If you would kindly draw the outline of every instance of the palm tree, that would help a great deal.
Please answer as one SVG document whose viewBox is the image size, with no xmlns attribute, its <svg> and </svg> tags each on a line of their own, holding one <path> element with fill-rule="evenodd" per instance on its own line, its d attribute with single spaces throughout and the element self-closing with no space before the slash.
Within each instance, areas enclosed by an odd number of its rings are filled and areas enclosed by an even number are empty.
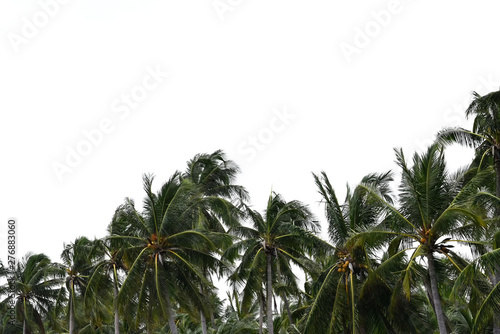
<svg viewBox="0 0 500 334">
<path fill-rule="evenodd" d="M 247 211 L 252 227 L 239 226 L 234 228 L 230 231 L 244 238 L 226 250 L 224 257 L 231 261 L 238 257 L 240 251 L 244 252 L 235 275 L 240 281 L 246 281 L 245 285 L 243 302 L 244 306 L 252 302 L 254 297 L 259 298 L 261 289 L 265 280 L 267 308 L 267 328 L 269 334 L 273 334 L 273 283 L 283 283 L 293 287 L 297 285 L 296 278 L 291 267 L 291 263 L 305 269 L 312 269 L 312 263 L 306 258 L 305 254 L 318 250 L 323 249 L 324 245 L 314 234 L 319 228 L 318 222 L 313 220 L 313 216 L 307 207 L 298 201 L 286 202 L 279 194 L 271 192 L 264 215 L 247 207 Z M 282 294 L 281 298 L 286 299 L 286 294 Z"/>
<path fill-rule="evenodd" d="M 60 270 L 54 266 L 46 255 L 42 254 L 33 254 L 29 253 L 17 264 L 15 273 L 9 273 L 9 275 L 14 275 L 15 280 L 14 295 L 9 294 L 3 303 L 10 303 L 14 302 L 17 316 L 22 324 L 23 334 L 31 333 L 34 327 L 37 327 L 41 333 L 45 333 L 45 327 L 44 322 L 45 318 L 50 316 L 50 309 L 57 297 L 58 292 L 58 288 L 62 282 Z M 6 285 L 2 290 L 7 289 Z M 10 299 L 15 297 L 15 301 Z M 7 274 L 7 271 L 2 274 Z"/>
<path fill-rule="evenodd" d="M 200 210 L 196 200 L 198 194 L 196 186 L 187 179 L 183 179 L 177 171 L 161 188 L 155 195 L 152 190 L 153 176 L 147 176 L 143 178 L 146 195 L 143 212 L 138 212 L 132 200 L 126 198 L 126 203 L 118 208 L 110 226 L 111 238 L 123 243 L 125 257 L 131 260 L 130 268 L 118 295 L 118 303 L 124 306 L 124 311 L 134 316 L 136 325 L 140 324 L 141 318 L 146 319 L 148 334 L 155 319 L 167 318 L 172 334 L 178 334 L 173 303 L 173 299 L 187 310 L 207 310 L 197 282 L 210 286 L 210 284 L 201 272 L 198 265 L 203 262 L 210 266 L 214 266 L 219 262 L 214 255 L 215 246 L 211 239 L 216 233 L 192 228 L 197 224 L 193 221 L 194 213 Z M 161 313 L 152 312 L 157 308 Z"/>
<path fill-rule="evenodd" d="M 321 332 L 328 333 L 349 332 L 354 333 L 359 330 L 363 330 L 364 325 L 357 321 L 359 312 L 361 291 L 371 289 L 370 295 L 377 290 L 387 292 L 386 286 L 380 286 L 377 280 L 367 280 L 367 276 L 373 273 L 375 264 L 374 256 L 364 243 L 348 244 L 353 232 L 365 230 L 378 224 L 382 211 L 380 206 L 370 200 L 368 192 L 362 186 L 357 186 L 353 191 L 347 186 L 346 198 L 343 204 L 339 203 L 336 193 L 326 173 L 322 171 L 321 175 L 312 174 L 325 207 L 325 214 L 328 224 L 328 233 L 336 254 L 332 257 L 328 257 L 320 261 L 323 265 L 323 271 L 312 286 L 314 295 L 305 324 L 304 333 L 314 333 Z M 369 186 L 376 190 L 387 203 L 393 203 L 389 188 L 389 182 L 393 180 L 390 173 L 382 174 L 369 174 L 362 179 L 361 184 Z M 371 307 L 366 310 L 373 311 L 371 315 L 365 314 L 364 318 L 373 320 L 369 325 L 373 329 L 375 318 L 379 321 L 386 332 L 390 332 L 391 326 L 383 323 L 388 323 L 388 316 L 379 312 L 380 307 Z"/>
<path fill-rule="evenodd" d="M 199 212 L 192 212 L 198 217 L 193 217 L 193 221 L 197 222 L 196 228 L 201 228 L 221 233 L 223 235 L 227 236 L 227 228 L 238 226 L 242 215 L 239 207 L 250 198 L 247 192 L 242 186 L 234 184 L 236 177 L 240 171 L 238 166 L 232 161 L 227 159 L 225 155 L 220 149 L 211 154 L 198 154 L 187 163 L 187 168 L 182 177 L 190 180 L 197 188 L 199 193 L 197 199 L 199 208 Z M 211 281 L 211 275 L 218 274 L 220 278 L 226 268 L 225 264 L 217 268 L 209 267 L 204 263 L 202 269 L 204 276 Z M 219 239 L 216 245 L 218 249 L 224 249 L 231 245 L 232 240 L 228 237 Z M 206 314 L 200 310 L 202 329 L 203 334 L 207 334 Z M 201 293 L 205 295 L 210 293 L 214 294 L 214 291 L 208 291 L 205 286 L 201 284 Z M 210 316 L 213 328 L 215 325 L 213 307 L 210 307 Z"/>
<path fill-rule="evenodd" d="M 447 145 L 455 143 L 471 147 L 476 149 L 477 156 L 480 157 L 480 166 L 482 166 L 485 157 L 490 157 L 493 163 L 496 175 L 496 196 L 500 198 L 500 90 L 483 96 L 473 91 L 473 101 L 465 112 L 467 118 L 474 117 L 473 129 L 471 131 L 461 128 L 446 128 L 439 132 L 436 139 L 441 143 Z"/>
<path fill-rule="evenodd" d="M 232 161 L 227 159 L 223 151 L 218 150 L 210 154 L 199 154 L 187 162 L 187 168 L 183 175 L 183 177 L 188 179 L 199 187 L 199 191 L 203 194 L 205 199 L 211 199 L 219 201 L 223 199 L 235 202 L 237 207 L 241 207 L 249 198 L 248 193 L 244 187 L 239 185 L 234 184 L 236 178 L 240 171 L 238 165 Z M 221 215 L 229 210 L 226 208 L 220 208 L 217 206 L 209 206 L 212 210 Z M 232 221 L 224 220 L 221 224 L 231 225 Z M 217 229 L 216 226 L 222 226 L 218 224 L 211 224 L 212 229 Z M 214 220 L 216 217 L 212 217 Z"/>
<path fill-rule="evenodd" d="M 474 121 L 472 131 L 461 128 L 448 128 L 439 132 L 436 139 L 441 143 L 447 145 L 455 143 L 471 147 L 476 149 L 476 157 L 474 165 L 478 166 L 480 169 L 489 164 L 494 166 L 496 178 L 495 187 L 496 198 L 500 198 L 500 90 L 483 96 L 479 95 L 477 92 L 473 92 L 473 100 L 465 112 L 467 118 L 474 117 Z M 497 219 L 500 214 L 500 205 L 496 205 L 494 212 L 496 217 L 496 222 L 494 232 L 494 240 L 500 240 L 500 220 Z M 500 281 L 500 266 L 497 266 L 492 272 L 492 282 L 495 287 Z M 500 334 L 500 311 L 494 318 L 494 334 Z"/>
<path fill-rule="evenodd" d="M 92 241 L 85 237 L 79 237 L 72 243 L 65 245 L 64 249 L 61 255 L 62 264 L 59 267 L 64 270 L 66 275 L 65 283 L 65 287 L 68 292 L 68 320 L 69 334 L 75 333 L 76 321 L 76 311 L 81 305 L 77 307 L 76 302 L 80 299 L 78 298 L 84 296 L 88 282 L 88 278 L 97 255 L 95 245 Z"/>
<path fill-rule="evenodd" d="M 103 307 L 98 307 L 104 303 L 104 307 L 106 306 L 106 298 L 113 301 L 114 333 L 120 334 L 120 321 L 117 301 L 120 283 L 120 272 L 127 273 L 127 267 L 122 258 L 123 250 L 119 248 L 119 244 L 116 243 L 114 239 L 105 239 L 99 240 L 95 240 L 97 256 L 101 260 L 94 264 L 90 274 L 87 287 L 84 298 L 86 309 L 90 311 L 97 311 Z"/>
<path fill-rule="evenodd" d="M 399 209 L 386 201 L 375 188 L 365 185 L 361 185 L 371 196 L 375 200 L 386 209 L 387 217 L 380 225 L 366 232 L 359 233 L 351 242 L 357 242 L 361 239 L 371 243 L 385 234 L 392 241 L 391 248 L 397 250 L 380 266 L 389 265 L 394 261 L 398 261 L 409 252 L 410 254 L 406 267 L 401 273 L 398 288 L 410 298 L 412 284 L 418 276 L 418 258 L 425 258 L 427 263 L 426 272 L 428 283 L 427 291 L 436 316 L 440 333 L 448 333 L 446 320 L 439 291 L 436 266 L 440 264 L 436 257 L 439 254 L 452 263 L 459 271 L 463 270 L 463 261 L 452 251 L 450 241 L 472 246 L 476 242 L 469 238 L 485 226 L 480 214 L 472 204 L 473 200 L 486 195 L 479 190 L 484 181 L 486 173 L 479 173 L 463 185 L 463 172 L 451 178 L 446 169 L 443 150 L 437 145 L 431 145 L 423 155 L 414 154 L 413 166 L 409 168 L 401 149 L 396 151 L 396 160 L 402 171 L 402 179 L 399 196 Z"/>
</svg>

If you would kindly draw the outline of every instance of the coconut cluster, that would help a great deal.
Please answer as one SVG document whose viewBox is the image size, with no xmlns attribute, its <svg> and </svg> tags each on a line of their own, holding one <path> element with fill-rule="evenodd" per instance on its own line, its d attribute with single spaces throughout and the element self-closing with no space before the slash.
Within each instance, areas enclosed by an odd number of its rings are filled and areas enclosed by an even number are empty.
<svg viewBox="0 0 500 334">
<path fill-rule="evenodd" d="M 360 273 L 363 268 L 366 268 L 366 266 L 362 264 L 358 264 L 355 260 L 353 260 L 349 254 L 344 254 L 346 253 L 339 252 L 338 255 L 339 256 L 339 260 L 337 263 L 338 268 L 338 272 L 340 272 L 344 273 L 348 271 L 351 271 L 357 274 Z"/>
<path fill-rule="evenodd" d="M 352 258 L 347 254 L 340 252 L 339 251 L 338 272 L 343 272 L 343 273 L 347 272 L 350 268 L 349 269 L 349 264 L 353 262 Z M 352 263 L 351 266 L 352 268 Z"/>
</svg>

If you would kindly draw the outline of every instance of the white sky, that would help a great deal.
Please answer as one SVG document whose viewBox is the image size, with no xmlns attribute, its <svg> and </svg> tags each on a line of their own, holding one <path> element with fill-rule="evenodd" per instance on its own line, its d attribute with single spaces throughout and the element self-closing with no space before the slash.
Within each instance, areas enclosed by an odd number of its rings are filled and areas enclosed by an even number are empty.
<svg viewBox="0 0 500 334">
<path fill-rule="evenodd" d="M 366 1 L 216 0 L 193 1 L 115 0 L 111 1 L 51 0 L 31 1 L 7 0 L 0 2 L 0 151 L 2 157 L 0 175 L 0 258 L 6 259 L 7 218 L 18 218 L 18 255 L 23 256 L 27 251 L 44 252 L 57 262 L 64 244 L 81 235 L 102 237 L 116 207 L 128 196 L 141 205 L 143 196 L 141 175 L 150 172 L 156 174 L 157 187 L 197 153 L 222 150 L 243 169 L 238 182 L 248 188 L 255 208 L 263 209 L 272 187 L 288 200 L 297 199 L 309 204 L 324 222 L 311 172 L 326 171 L 343 200 L 346 181 L 353 185 L 367 173 L 395 169 L 393 147 L 403 147 L 408 156 L 426 147 L 438 129 L 445 126 L 467 125 L 463 115 L 473 90 L 483 94 L 500 88 L 498 1 Z M 451 164 L 455 168 L 467 162 L 471 153 L 456 149 Z M 90 153 L 67 167 L 68 150 L 90 151 Z M 88 146 L 84 132 L 94 133 L 94 142 Z M 53 164 L 66 165 L 58 177 Z M 99 126 L 108 133 L 95 135 Z M 364 37 L 359 32 L 368 30 L 370 36 Z"/>
</svg>

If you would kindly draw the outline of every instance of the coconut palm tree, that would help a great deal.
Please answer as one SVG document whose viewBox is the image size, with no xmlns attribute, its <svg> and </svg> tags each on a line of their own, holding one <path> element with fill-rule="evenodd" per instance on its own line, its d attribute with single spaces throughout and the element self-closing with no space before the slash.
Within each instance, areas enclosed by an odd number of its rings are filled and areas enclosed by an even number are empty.
<svg viewBox="0 0 500 334">
<path fill-rule="evenodd" d="M 212 198 L 216 200 L 225 199 L 235 203 L 238 208 L 249 199 L 248 193 L 244 187 L 239 185 L 234 184 L 236 178 L 240 172 L 238 165 L 231 160 L 227 159 L 225 154 L 222 150 L 218 150 L 210 154 L 199 154 L 188 161 L 186 170 L 183 174 L 183 177 L 191 180 L 194 184 L 198 185 L 205 198 Z M 232 221 L 219 222 L 223 225 L 230 225 Z M 224 210 L 217 211 L 217 205 L 214 209 L 216 213 L 223 214 Z M 216 225 L 212 225 L 212 229 L 216 229 Z"/>
<path fill-rule="evenodd" d="M 96 246 L 94 242 L 85 237 L 79 237 L 72 243 L 65 245 L 61 257 L 62 262 L 59 266 L 60 269 L 65 271 L 65 288 L 68 293 L 68 326 L 69 334 L 75 333 L 77 320 L 76 319 L 77 310 L 83 309 L 83 304 L 77 306 L 76 303 L 82 299 L 85 293 L 88 282 L 88 278 L 95 261 L 98 260 L 96 250 Z M 83 315 L 83 310 L 78 313 Z M 60 294 L 64 293 L 61 290 Z"/>
<path fill-rule="evenodd" d="M 455 143 L 471 147 L 476 149 L 477 155 L 480 159 L 480 166 L 487 163 L 484 158 L 489 157 L 494 166 L 496 174 L 496 196 L 500 198 L 500 90 L 483 96 L 473 91 L 473 101 L 465 112 L 467 118 L 474 117 L 473 127 L 471 131 L 461 128 L 448 128 L 444 129 L 438 133 L 437 138 L 438 142 L 447 145 Z"/>
<path fill-rule="evenodd" d="M 187 168 L 182 177 L 190 180 L 196 187 L 199 193 L 197 197 L 198 212 L 192 212 L 198 217 L 193 217 L 193 221 L 197 222 L 193 228 L 198 228 L 205 229 L 217 232 L 224 236 L 227 236 L 227 229 L 235 226 L 239 226 L 242 214 L 239 207 L 250 198 L 244 187 L 234 184 L 236 177 L 240 171 L 238 166 L 232 161 L 227 159 L 225 155 L 220 149 L 211 154 L 198 154 L 187 163 Z M 211 281 L 211 277 L 216 274 L 220 277 L 227 266 L 223 265 L 220 267 L 209 267 L 205 263 L 202 267 L 202 271 L 206 278 Z M 218 249 L 224 249 L 231 245 L 233 239 L 225 237 L 219 239 L 216 245 Z M 206 314 L 200 310 L 202 330 L 203 334 L 207 334 Z M 201 284 L 201 293 L 205 295 L 210 293 L 214 294 L 214 291 L 208 291 L 205 286 Z M 215 325 L 213 307 L 209 309 L 213 328 Z"/>
<path fill-rule="evenodd" d="M 353 191 L 347 186 L 346 198 L 343 204 L 339 203 L 336 193 L 326 173 L 322 171 L 320 175 L 312 174 L 325 207 L 325 215 L 327 219 L 329 235 L 335 255 L 320 260 L 324 269 L 312 285 L 313 297 L 305 322 L 304 333 L 313 333 L 322 332 L 327 333 L 354 332 L 368 330 L 363 326 L 370 326 L 373 330 L 376 319 L 387 333 L 393 329 L 389 324 L 388 315 L 377 311 L 382 310 L 380 306 L 368 308 L 364 311 L 373 311 L 371 315 L 358 316 L 361 307 L 360 300 L 362 293 L 372 296 L 374 291 L 382 291 L 388 293 L 386 285 L 381 285 L 379 280 L 367 280 L 368 275 L 373 273 L 376 268 L 375 255 L 370 253 L 370 249 L 363 243 L 348 244 L 353 233 L 365 230 L 378 224 L 382 209 L 377 203 L 371 200 L 368 192 L 362 186 L 357 186 Z M 389 184 L 393 177 L 389 172 L 382 174 L 369 174 L 362 179 L 361 183 L 374 188 L 387 203 L 393 203 L 393 199 L 390 193 Z M 369 324 L 362 324 L 363 319 L 373 319 Z"/>
<path fill-rule="evenodd" d="M 418 275 L 419 259 L 424 258 L 426 262 L 425 273 L 429 282 L 427 290 L 437 320 L 440 334 L 449 333 L 440 295 L 437 276 L 440 264 L 437 257 L 441 257 L 451 262 L 459 271 L 463 270 L 464 262 L 451 249 L 454 242 L 472 246 L 476 241 L 470 238 L 480 230 L 484 230 L 485 224 L 482 218 L 482 212 L 473 205 L 474 200 L 489 195 L 479 191 L 488 173 L 479 173 L 463 185 L 464 173 L 459 173 L 453 177 L 447 173 L 443 150 L 437 145 L 431 145 L 423 155 L 415 154 L 413 158 L 413 165 L 409 168 L 402 150 L 396 150 L 396 160 L 402 172 L 402 179 L 399 191 L 399 208 L 386 201 L 377 189 L 366 185 L 361 185 L 370 195 L 373 200 L 385 207 L 387 216 L 379 226 L 358 234 L 351 242 L 373 242 L 385 235 L 392 241 L 391 248 L 396 250 L 380 266 L 388 266 L 394 261 L 400 261 L 407 253 L 409 255 L 405 269 L 401 271 L 398 288 L 410 298 L 414 282 L 422 275 Z"/>
<path fill-rule="evenodd" d="M 290 263 L 310 271 L 313 267 L 313 263 L 304 255 L 324 249 L 324 244 L 314 233 L 319 230 L 319 225 L 305 205 L 297 201 L 286 202 L 280 195 L 271 192 L 264 215 L 247 207 L 247 212 L 252 227 L 241 226 L 234 228 L 230 231 L 244 238 L 227 249 L 224 256 L 231 261 L 238 257 L 239 253 L 243 252 L 240 263 L 236 270 L 235 277 L 245 284 L 243 304 L 248 306 L 256 297 L 258 299 L 264 285 L 266 290 L 267 329 L 269 334 L 273 334 L 273 284 L 282 283 L 296 288 L 297 282 Z M 282 298 L 286 299 L 286 294 L 282 294 Z"/>
<path fill-rule="evenodd" d="M 121 280 L 120 275 L 127 273 L 127 268 L 125 263 L 122 258 L 123 250 L 119 248 L 119 244 L 113 239 L 104 238 L 95 240 L 96 251 L 99 261 L 95 263 L 89 275 L 88 284 L 84 298 L 86 310 L 93 313 L 107 307 L 110 300 L 113 305 L 114 333 L 120 334 L 120 320 L 117 300 Z M 98 318 L 98 313 L 93 315 Z"/>
<path fill-rule="evenodd" d="M 468 130 L 461 128 L 446 128 L 439 132 L 436 139 L 441 143 L 447 145 L 455 143 L 475 148 L 476 152 L 476 158 L 473 164 L 480 169 L 493 164 L 496 176 L 495 189 L 496 198 L 500 198 L 500 90 L 483 96 L 473 91 L 473 100 L 465 112 L 467 118 L 474 117 L 474 121 L 472 130 Z M 497 216 L 500 216 L 500 205 L 496 205 L 494 211 L 496 218 L 496 222 L 492 233 L 495 240 L 500 240 L 500 221 Z M 496 286 L 500 283 L 500 266 L 497 266 L 492 272 L 491 277 L 493 285 Z M 500 334 L 500 311 L 494 318 L 494 334 Z"/>
<path fill-rule="evenodd" d="M 204 263 L 215 267 L 219 261 L 215 256 L 216 247 L 210 238 L 217 237 L 216 233 L 193 228 L 196 224 L 192 217 L 197 217 L 193 212 L 198 212 L 197 197 L 199 193 L 196 186 L 189 180 L 183 178 L 177 171 L 155 194 L 152 189 L 153 177 L 145 175 L 143 179 L 146 195 L 142 212 L 137 210 L 133 201 L 129 199 L 117 209 L 110 228 L 111 234 L 109 238 L 122 241 L 124 249 L 124 257 L 131 260 L 130 268 L 118 295 L 118 301 L 124 308 L 124 312 L 135 318 L 136 327 L 144 318 L 149 332 L 155 320 L 167 319 L 172 334 L 178 334 L 175 318 L 174 301 L 187 310 L 206 310 L 207 306 L 197 283 L 201 282 L 207 286 L 211 285 L 200 270 L 199 264 Z"/>
<path fill-rule="evenodd" d="M 41 333 L 45 333 L 45 327 L 44 322 L 45 318 L 50 316 L 50 309 L 57 298 L 58 289 L 62 282 L 61 276 L 61 271 L 53 265 L 48 257 L 44 254 L 34 254 L 28 253 L 21 261 L 17 263 L 15 272 L 11 273 L 3 272 L 3 274 L 14 275 L 14 294 L 8 294 L 3 303 L 14 303 L 18 320 L 22 323 L 23 334 L 31 333 L 36 326 Z M 10 299 L 15 297 L 15 301 Z M 5 286 L 3 290 L 8 288 Z"/>
</svg>

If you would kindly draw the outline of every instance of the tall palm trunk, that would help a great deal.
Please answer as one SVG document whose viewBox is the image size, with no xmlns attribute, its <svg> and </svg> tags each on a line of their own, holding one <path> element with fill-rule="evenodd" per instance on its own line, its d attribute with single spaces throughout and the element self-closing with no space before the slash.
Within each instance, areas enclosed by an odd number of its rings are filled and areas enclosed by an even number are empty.
<svg viewBox="0 0 500 334">
<path fill-rule="evenodd" d="M 202 333 L 205 334 L 207 334 L 207 323 L 205 315 L 202 310 L 200 310 L 201 316 Z"/>
<path fill-rule="evenodd" d="M 178 330 L 175 323 L 175 313 L 172 307 L 170 299 L 170 295 L 168 289 L 166 289 L 166 305 L 168 314 L 168 318 L 170 330 L 172 334 L 178 334 Z"/>
<path fill-rule="evenodd" d="M 69 334 L 74 334 L 74 318 L 73 303 L 73 299 L 74 298 L 70 297 L 70 301 L 69 306 L 70 310 L 69 321 Z"/>
<path fill-rule="evenodd" d="M 24 319 L 23 322 L 23 334 L 27 334 L 28 332 L 27 333 L 27 328 L 26 319 Z"/>
<path fill-rule="evenodd" d="M 114 305 L 114 320 L 115 334 L 120 334 L 119 326 L 119 322 L 118 303 L 118 289 L 116 281 L 116 277 L 115 276 L 114 293 L 114 298 L 115 296 Z"/>
<path fill-rule="evenodd" d="M 440 334 L 448 334 L 446 327 L 446 323 L 444 313 L 443 311 L 437 284 L 437 278 L 435 270 L 434 262 L 434 258 L 432 253 L 430 250 L 427 254 L 429 275 L 430 282 L 431 288 L 431 294 L 434 306 L 434 310 L 438 321 L 439 331 Z"/>
<path fill-rule="evenodd" d="M 273 328 L 273 317 L 272 315 L 273 311 L 272 302 L 272 266 L 271 268 L 272 262 L 272 256 L 270 252 L 269 251 L 266 255 L 267 259 L 267 322 L 268 332 L 269 334 L 273 334 L 274 333 Z"/>
<path fill-rule="evenodd" d="M 201 308 L 200 310 L 200 314 L 201 320 L 200 318 L 202 328 L 202 332 L 203 334 L 207 334 L 207 324 L 206 317 L 203 310 Z M 204 295 L 204 291 L 203 286 L 202 287 L 201 285 L 199 290 L 202 295 Z M 204 275 L 206 278 L 206 271 L 204 268 Z"/>
<path fill-rule="evenodd" d="M 263 334 L 263 329 L 264 307 L 264 302 L 263 297 L 264 299 L 262 292 L 260 291 L 258 295 L 259 301 L 259 334 Z"/>
<path fill-rule="evenodd" d="M 70 285 L 69 304 L 69 313 L 70 311 L 69 318 L 69 334 L 74 334 L 74 321 L 75 323 L 74 316 L 74 309 L 73 311 L 74 305 L 74 291 L 73 280 L 71 280 Z"/>
<path fill-rule="evenodd" d="M 493 153 L 494 165 L 496 177 L 496 196 L 500 198 L 500 148 L 493 146 Z M 500 314 L 494 311 L 493 320 L 493 334 L 500 334 Z M 493 274 L 493 284 L 496 286 L 500 281 L 500 266 L 497 265 Z M 495 216 L 498 217 L 500 216 L 500 207 L 497 206 L 495 212 Z M 497 223 L 497 229 L 500 228 L 499 223 Z"/>
</svg>

